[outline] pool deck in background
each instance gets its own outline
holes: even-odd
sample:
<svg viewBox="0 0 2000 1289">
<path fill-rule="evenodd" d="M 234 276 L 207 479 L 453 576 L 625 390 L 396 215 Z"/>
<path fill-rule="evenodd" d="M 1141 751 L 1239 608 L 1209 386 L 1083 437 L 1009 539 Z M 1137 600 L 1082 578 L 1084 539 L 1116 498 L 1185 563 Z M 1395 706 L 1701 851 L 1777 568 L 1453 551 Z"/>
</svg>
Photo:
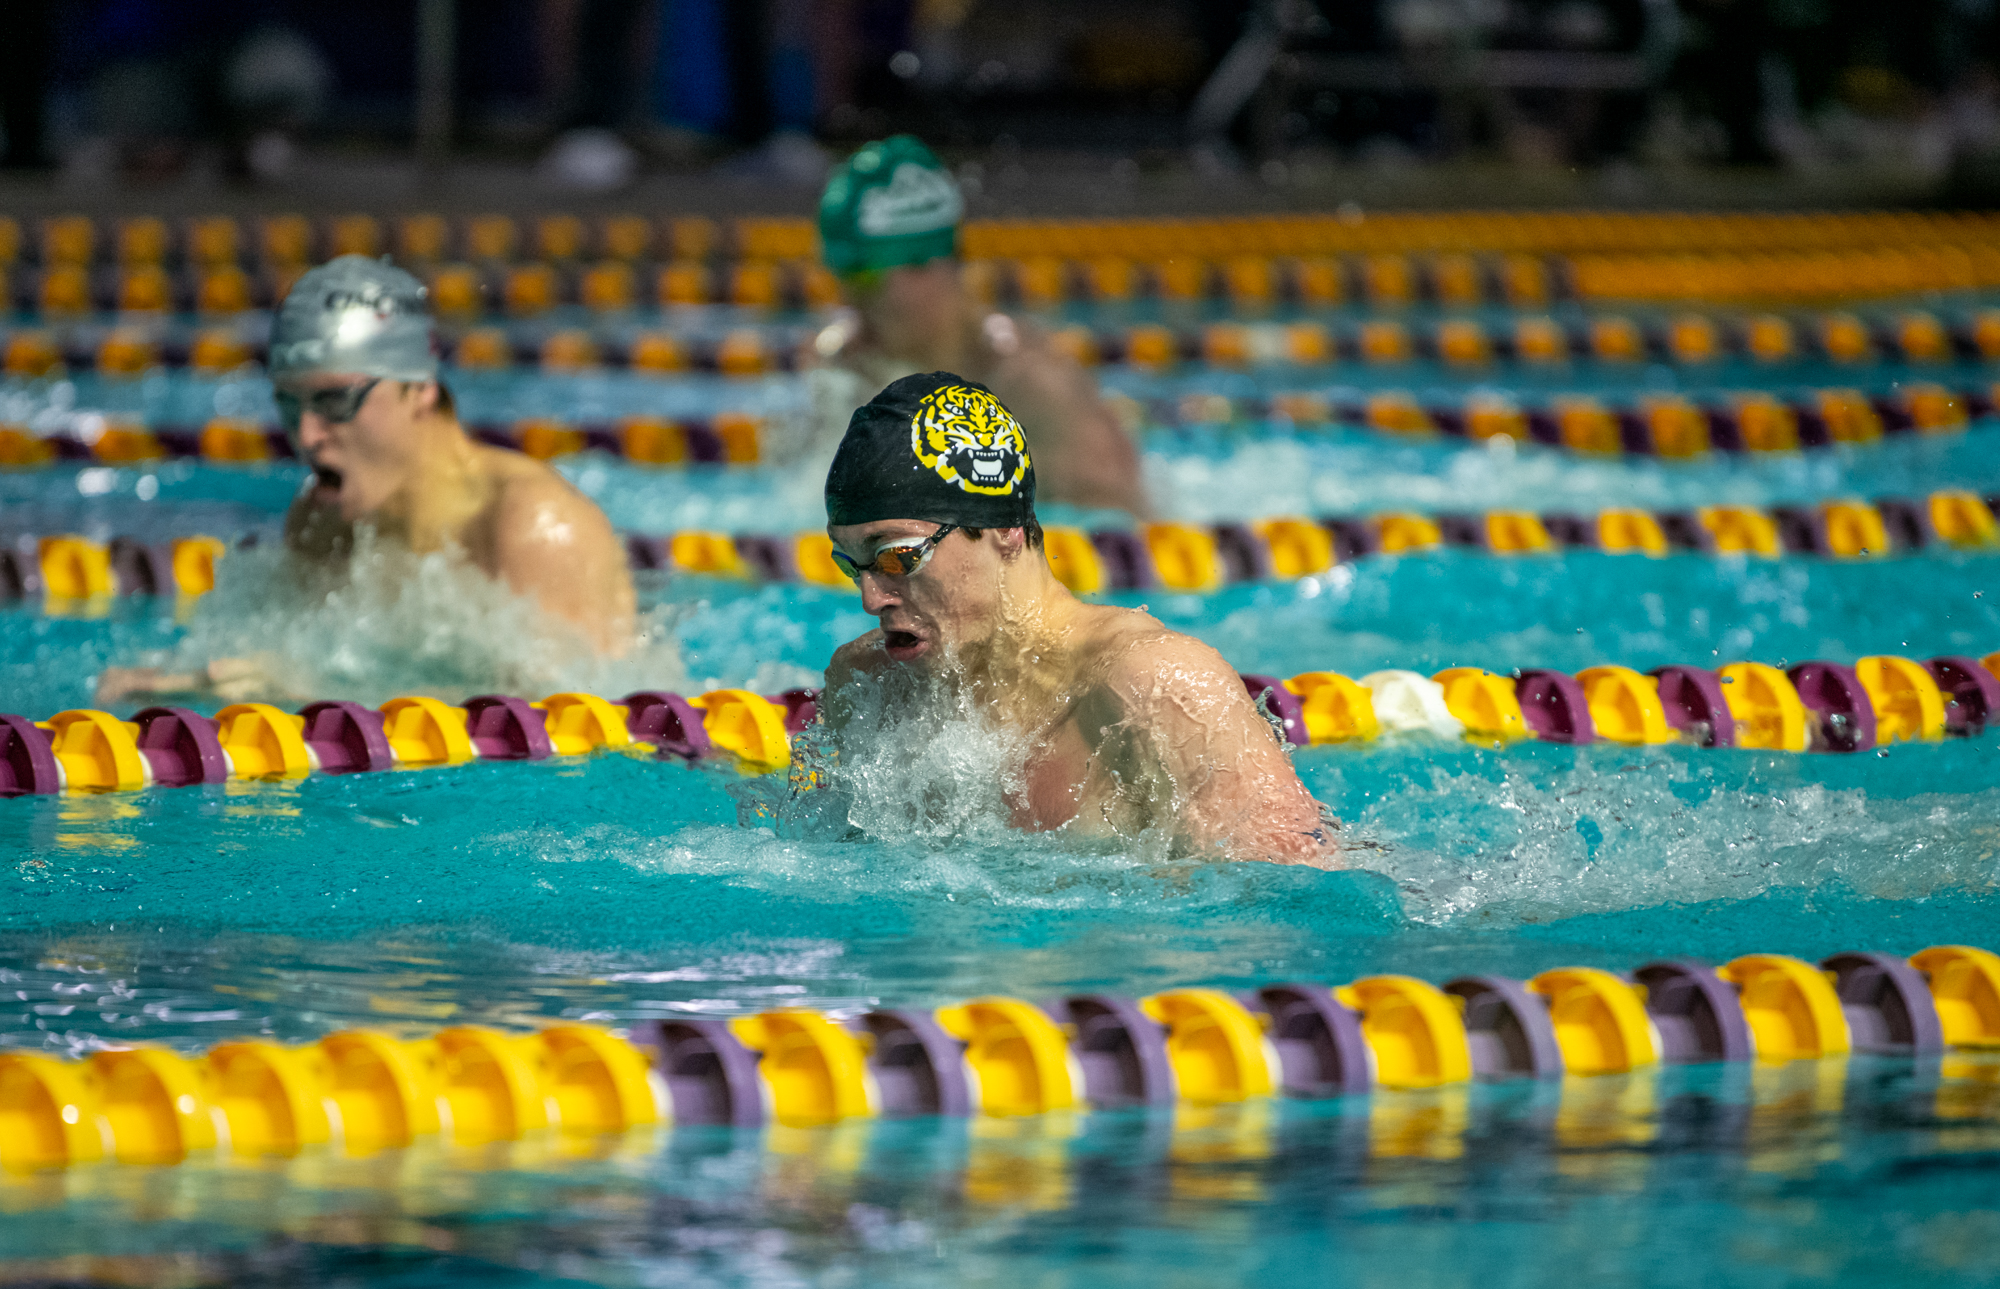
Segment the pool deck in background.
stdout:
<svg viewBox="0 0 2000 1289">
<path fill-rule="evenodd" d="M 1135 169 L 1113 168 L 1101 153 L 1016 152 L 1003 164 L 983 164 L 983 183 L 966 197 L 971 216 L 1199 215 L 1291 210 L 1324 211 L 1352 201 L 1367 209 L 1555 208 L 1584 206 L 1617 209 L 1852 209 L 1964 204 L 1946 176 L 1895 163 L 1829 164 L 1797 172 L 1745 167 L 1638 167 L 1624 164 L 1598 169 L 1475 162 L 1436 164 L 1348 163 L 1308 155 L 1289 167 L 1283 183 L 1272 183 L 1252 171 L 1223 171 L 1152 156 Z M 694 168 L 647 174 L 627 190 L 598 195 L 557 191 L 540 183 L 531 165 L 460 157 L 447 171 L 428 170 L 402 157 L 308 152 L 291 180 L 261 188 L 230 185 L 198 167 L 178 182 L 140 187 L 90 184 L 60 177 L 0 176 L 0 209 L 36 217 L 85 209 L 99 214 L 252 215 L 291 211 L 335 215 L 376 203 L 466 215 L 492 210 L 667 211 L 716 215 L 813 213 L 819 184 L 787 185 L 780 176 Z"/>
</svg>

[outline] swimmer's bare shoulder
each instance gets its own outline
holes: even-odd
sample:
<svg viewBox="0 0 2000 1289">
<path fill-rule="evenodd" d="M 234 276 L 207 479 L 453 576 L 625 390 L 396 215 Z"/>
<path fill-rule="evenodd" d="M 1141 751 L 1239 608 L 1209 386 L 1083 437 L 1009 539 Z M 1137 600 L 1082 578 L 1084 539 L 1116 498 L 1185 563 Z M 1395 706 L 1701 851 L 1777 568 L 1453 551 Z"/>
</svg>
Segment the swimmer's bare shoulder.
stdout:
<svg viewBox="0 0 2000 1289">
<path fill-rule="evenodd" d="M 518 592 L 534 596 L 546 610 L 577 625 L 606 653 L 622 653 L 629 644 L 635 612 L 635 598 L 625 554 L 610 523 L 600 509 L 549 466 L 517 452 L 482 447 L 481 464 L 486 470 L 493 496 L 484 524 L 491 541 L 490 571 Z"/>
<path fill-rule="evenodd" d="M 1137 448 L 1104 401 L 1095 378 L 1069 354 L 1056 345 L 1051 332 L 1033 320 L 1013 319 L 999 332 L 1011 342 L 996 348 L 994 365 L 986 379 L 1025 425 L 1056 431 L 1035 436 L 1041 441 L 1033 444 L 1039 467 L 1049 471 L 1061 498 L 1083 505 L 1123 509 L 1138 516 L 1148 513 Z"/>
<path fill-rule="evenodd" d="M 611 529 L 596 506 L 559 473 L 547 464 L 518 451 L 483 444 L 478 447 L 479 463 L 493 492 L 496 514 L 515 520 L 531 519 L 538 509 L 551 507 L 565 519 L 587 515 L 595 516 L 605 536 L 610 537 Z"/>
<path fill-rule="evenodd" d="M 1234 669 L 1210 645 L 1168 628 L 1146 614 L 1127 610 L 1100 625 L 1097 686 L 1109 696 L 1126 722 L 1141 728 L 1168 781 L 1176 785 L 1176 809 L 1181 831 L 1195 847 L 1233 858 L 1336 868 L 1340 857 L 1330 827 Z"/>
</svg>

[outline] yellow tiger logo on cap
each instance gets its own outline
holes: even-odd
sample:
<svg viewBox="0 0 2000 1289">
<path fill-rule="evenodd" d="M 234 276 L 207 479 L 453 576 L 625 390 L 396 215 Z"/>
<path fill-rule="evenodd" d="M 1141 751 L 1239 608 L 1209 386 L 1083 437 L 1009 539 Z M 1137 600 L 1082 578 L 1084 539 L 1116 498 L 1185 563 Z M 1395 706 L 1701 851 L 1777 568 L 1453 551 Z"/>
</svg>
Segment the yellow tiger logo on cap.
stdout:
<svg viewBox="0 0 2000 1289">
<path fill-rule="evenodd" d="M 1011 496 L 1025 477 L 1031 461 L 1020 425 L 991 393 L 961 385 L 946 385 L 923 396 L 912 422 L 912 451 L 919 461 L 945 481 L 973 495 Z"/>
</svg>

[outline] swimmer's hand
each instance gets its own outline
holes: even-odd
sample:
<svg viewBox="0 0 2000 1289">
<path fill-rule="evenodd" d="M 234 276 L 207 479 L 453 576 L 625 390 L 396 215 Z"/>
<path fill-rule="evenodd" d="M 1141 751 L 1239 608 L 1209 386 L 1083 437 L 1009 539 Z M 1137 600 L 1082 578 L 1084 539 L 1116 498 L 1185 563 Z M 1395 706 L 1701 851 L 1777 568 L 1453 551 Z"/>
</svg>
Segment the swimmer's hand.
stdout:
<svg viewBox="0 0 2000 1289">
<path fill-rule="evenodd" d="M 106 668 L 99 678 L 94 701 L 102 708 L 137 699 L 168 697 L 213 697 L 227 703 L 272 697 L 297 698 L 274 678 L 268 660 L 253 658 L 225 658 L 212 661 L 199 670 L 175 672 L 160 668 Z"/>
<path fill-rule="evenodd" d="M 94 702 L 101 707 L 113 707 L 129 699 L 192 694 L 199 692 L 205 687 L 203 674 L 188 672 L 169 672 L 160 668 L 111 668 L 104 669 L 98 678 Z"/>
</svg>

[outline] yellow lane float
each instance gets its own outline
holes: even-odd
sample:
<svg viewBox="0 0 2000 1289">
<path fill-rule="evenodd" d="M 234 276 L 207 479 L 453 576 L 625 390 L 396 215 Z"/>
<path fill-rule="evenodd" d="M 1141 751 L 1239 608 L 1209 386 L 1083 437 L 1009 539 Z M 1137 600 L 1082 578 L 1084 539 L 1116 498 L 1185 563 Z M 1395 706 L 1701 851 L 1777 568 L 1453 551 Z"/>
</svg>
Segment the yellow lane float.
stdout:
<svg viewBox="0 0 2000 1289">
<path fill-rule="evenodd" d="M 1214 988 L 1172 988 L 1136 1003 L 1101 994 L 1073 996 L 1051 1013 L 1021 1000 L 990 996 L 935 1010 L 878 1011 L 842 1021 L 808 1009 L 780 1009 L 724 1020 L 644 1021 L 630 1035 L 568 1021 L 523 1034 L 462 1025 L 408 1040 L 368 1030 L 339 1031 L 303 1047 L 234 1039 L 193 1057 L 150 1046 L 102 1049 L 81 1062 L 22 1052 L 0 1054 L 0 1169 L 13 1175 L 65 1169 L 102 1160 L 166 1166 L 218 1149 L 243 1157 L 287 1157 L 329 1148 L 355 1155 L 402 1147 L 445 1131 L 461 1145 L 521 1140 L 547 1130 L 596 1136 L 665 1122 L 811 1125 L 891 1115 L 948 1113 L 1014 1117 L 1082 1109 L 1099 1094 L 1128 1105 L 1133 1085 L 1098 1074 L 1100 1092 L 1086 1096 L 1082 1052 L 1101 1060 L 1106 1036 L 1143 1047 L 1169 1071 L 1143 1101 L 1205 1105 L 1376 1088 L 1421 1089 L 1485 1078 L 1620 1074 L 1663 1061 L 1795 1061 L 1866 1051 L 1927 1055 L 1952 1047 L 2000 1047 L 2000 955 L 1969 946 L 1937 945 L 1904 960 L 1880 953 L 1836 953 L 1817 965 L 1776 954 L 1747 954 L 1714 971 L 1685 958 L 1640 967 L 1638 984 L 1596 967 L 1558 967 L 1523 983 L 1490 976 L 1458 978 L 1446 992 L 1410 975 L 1374 975 L 1336 989 L 1289 983 L 1238 996 Z M 1531 1067 L 1498 1059 L 1492 1037 L 1503 1020 L 1543 1052 Z M 946 1098 L 913 1094 L 919 1085 L 956 1090 Z M 1482 1036 L 1477 1060 L 1468 1025 Z"/>
</svg>

